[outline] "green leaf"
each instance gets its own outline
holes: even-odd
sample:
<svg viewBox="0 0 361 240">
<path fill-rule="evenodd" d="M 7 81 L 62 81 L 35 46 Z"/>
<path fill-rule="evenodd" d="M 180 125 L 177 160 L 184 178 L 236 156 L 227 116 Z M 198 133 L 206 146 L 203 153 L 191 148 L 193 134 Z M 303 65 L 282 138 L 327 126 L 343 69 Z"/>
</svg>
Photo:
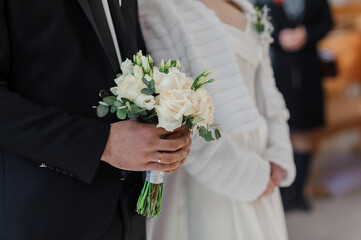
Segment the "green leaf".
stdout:
<svg viewBox="0 0 361 240">
<path fill-rule="evenodd" d="M 121 77 L 123 75 L 121 74 L 117 74 L 116 77 L 117 78 Z"/>
<path fill-rule="evenodd" d="M 147 111 L 145 110 L 143 110 L 138 113 L 142 116 L 146 116 L 147 115 Z"/>
<path fill-rule="evenodd" d="M 204 126 L 200 126 L 202 127 L 199 127 L 199 131 L 204 133 L 204 134 L 208 133 L 208 131 Z"/>
<path fill-rule="evenodd" d="M 157 114 L 155 111 L 155 110 L 151 111 L 153 112 L 145 119 L 150 119 L 158 115 Z"/>
<path fill-rule="evenodd" d="M 215 129 L 215 136 L 217 140 L 221 138 L 221 134 L 219 130 L 217 129 Z"/>
<path fill-rule="evenodd" d="M 150 84 L 150 89 L 154 89 L 155 92 L 155 80 L 153 79 L 149 82 Z"/>
<path fill-rule="evenodd" d="M 128 114 L 127 114 L 129 119 L 135 119 L 139 118 L 139 114 L 137 113 L 128 112 Z"/>
<path fill-rule="evenodd" d="M 193 120 L 192 123 L 193 124 L 199 123 L 200 122 L 204 120 L 204 118 L 197 118 Z"/>
<path fill-rule="evenodd" d="M 128 102 L 132 103 L 132 101 L 126 98 L 121 98 L 121 100 L 123 103 L 127 103 Z"/>
<path fill-rule="evenodd" d="M 193 123 L 189 120 L 191 119 L 187 119 L 185 123 L 185 124 L 186 129 L 192 130 L 194 126 L 194 124 L 191 124 Z"/>
<path fill-rule="evenodd" d="M 117 116 L 120 120 L 124 120 L 125 119 L 127 115 L 127 111 L 124 109 L 118 109 L 116 114 Z"/>
<path fill-rule="evenodd" d="M 110 111 L 111 113 L 115 113 L 118 109 L 115 105 L 113 105 L 110 107 Z"/>
<path fill-rule="evenodd" d="M 117 108 L 118 108 L 124 105 L 123 103 L 119 101 L 115 101 L 113 105 Z"/>
<path fill-rule="evenodd" d="M 110 105 L 102 101 L 99 101 L 99 104 L 104 106 L 108 106 Z"/>
<path fill-rule="evenodd" d="M 100 104 L 97 108 L 97 116 L 101 118 L 102 117 L 104 117 L 108 114 L 109 110 L 109 106 L 101 105 Z"/>
<path fill-rule="evenodd" d="M 116 101 L 116 97 L 114 96 L 107 96 L 109 97 L 104 97 L 103 100 L 103 102 L 108 103 L 106 104 L 111 105 Z"/>
<path fill-rule="evenodd" d="M 208 133 L 204 135 L 204 139 L 208 142 L 212 141 L 213 140 L 214 140 L 211 132 L 208 132 Z"/>
<path fill-rule="evenodd" d="M 143 83 L 149 88 L 150 88 L 150 83 L 144 78 L 142 78 Z"/>
<path fill-rule="evenodd" d="M 142 94 L 151 95 L 154 93 L 153 91 L 147 88 L 145 88 L 141 90 L 141 92 Z"/>
</svg>

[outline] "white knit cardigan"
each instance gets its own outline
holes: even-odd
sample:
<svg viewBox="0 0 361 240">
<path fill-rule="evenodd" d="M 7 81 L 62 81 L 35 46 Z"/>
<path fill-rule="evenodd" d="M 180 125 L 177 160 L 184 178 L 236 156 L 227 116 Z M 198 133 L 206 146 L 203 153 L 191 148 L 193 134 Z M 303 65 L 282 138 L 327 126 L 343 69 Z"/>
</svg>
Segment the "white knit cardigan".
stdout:
<svg viewBox="0 0 361 240">
<path fill-rule="evenodd" d="M 295 175 L 292 153 L 287 122 L 289 116 L 282 97 L 276 89 L 272 72 L 266 50 L 261 57 L 265 64 L 265 76 L 262 82 L 263 96 L 265 100 L 263 109 L 258 109 L 252 101 L 243 82 L 241 73 L 237 65 L 234 53 L 219 20 L 213 12 L 205 7 L 202 3 L 192 0 L 143 0 L 140 6 L 140 16 L 142 29 L 148 50 L 158 64 L 161 59 L 179 59 L 182 64 L 182 71 L 193 77 L 205 70 L 213 70 L 211 77 L 217 80 L 206 88 L 212 96 L 215 106 L 215 123 L 219 123 L 222 134 L 222 139 L 207 144 L 202 139 L 194 139 L 191 152 L 184 166 L 185 171 L 198 181 L 214 191 L 239 201 L 252 201 L 258 198 L 265 189 L 269 180 L 270 170 L 269 161 L 282 167 L 287 172 L 286 176 L 282 182 L 282 186 L 288 186 L 293 182 Z M 260 155 L 246 149 L 241 149 L 232 139 L 232 134 L 239 134 L 258 128 L 261 123 L 261 113 L 265 118 L 268 124 L 269 132 L 268 146 L 265 152 Z M 251 12 L 252 6 L 246 4 Z"/>
</svg>

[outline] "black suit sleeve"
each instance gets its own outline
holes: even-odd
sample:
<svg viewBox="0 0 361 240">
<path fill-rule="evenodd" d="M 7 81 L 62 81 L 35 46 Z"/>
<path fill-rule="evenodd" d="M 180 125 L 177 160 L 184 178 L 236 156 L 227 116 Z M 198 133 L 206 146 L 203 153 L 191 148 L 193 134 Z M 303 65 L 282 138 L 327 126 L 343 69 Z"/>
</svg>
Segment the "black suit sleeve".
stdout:
<svg viewBox="0 0 361 240">
<path fill-rule="evenodd" d="M 0 148 L 23 156 L 33 161 L 37 164 L 45 163 L 45 164 L 79 179 L 87 183 L 91 182 L 97 169 L 108 137 L 110 125 L 101 121 L 89 119 L 79 116 L 71 116 L 62 110 L 56 108 L 38 105 L 22 97 L 9 89 L 9 82 L 11 78 L 11 43 L 9 39 L 9 33 L 7 22 L 6 4 L 5 0 L 0 0 Z"/>
<path fill-rule="evenodd" d="M 305 44 L 312 46 L 316 45 L 318 41 L 325 37 L 327 33 L 331 30 L 333 26 L 333 22 L 331 14 L 329 5 L 327 1 L 328 0 L 322 0 L 320 5 L 319 6 L 317 12 L 320 14 L 317 14 L 318 17 L 316 21 L 315 21 L 311 24 L 307 26 L 305 26 L 307 33 L 307 43 Z"/>
</svg>

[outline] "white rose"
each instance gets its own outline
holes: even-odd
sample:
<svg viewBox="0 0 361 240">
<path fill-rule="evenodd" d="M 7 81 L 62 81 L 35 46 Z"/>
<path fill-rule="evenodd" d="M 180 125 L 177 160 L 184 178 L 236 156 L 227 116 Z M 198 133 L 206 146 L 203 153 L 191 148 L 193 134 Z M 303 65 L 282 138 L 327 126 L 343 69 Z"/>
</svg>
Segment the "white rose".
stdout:
<svg viewBox="0 0 361 240">
<path fill-rule="evenodd" d="M 193 96 L 192 100 L 194 105 L 195 111 L 193 115 L 196 118 L 203 118 L 204 120 L 198 123 L 199 125 L 207 127 L 208 126 L 212 124 L 213 124 L 213 117 L 215 108 L 211 97 L 210 95 L 205 88 L 201 88 L 196 91 L 193 92 Z"/>
<path fill-rule="evenodd" d="M 118 87 L 113 87 L 109 90 L 116 96 L 117 96 Z"/>
<path fill-rule="evenodd" d="M 176 68 L 172 68 L 170 69 L 168 74 L 163 73 L 158 70 L 158 68 L 154 68 L 154 75 L 153 75 L 155 82 L 157 94 L 158 93 L 162 92 L 160 91 L 169 90 L 176 90 L 174 89 L 183 90 L 190 90 L 193 82 L 193 79 L 188 77 L 183 73 L 182 73 Z"/>
<path fill-rule="evenodd" d="M 132 74 L 133 69 L 133 65 L 132 61 L 131 61 L 128 59 L 125 60 L 125 61 L 121 63 L 121 70 L 123 75 L 127 75 Z"/>
<path fill-rule="evenodd" d="M 136 64 L 133 68 L 133 72 L 135 77 L 139 79 L 142 79 L 144 75 L 143 70 L 143 68 L 137 65 Z"/>
<path fill-rule="evenodd" d="M 156 107 L 156 111 L 158 116 L 159 122 L 158 127 L 162 127 L 168 131 L 172 131 L 182 125 L 183 116 L 188 116 L 194 114 L 194 108 L 192 100 L 191 102 L 192 96 L 192 90 L 164 90 L 157 98 L 158 105 Z"/>
<path fill-rule="evenodd" d="M 154 96 L 150 95 L 141 94 L 135 101 L 135 104 L 142 108 L 147 108 L 145 109 L 150 110 L 154 108 L 156 103 Z"/>
<path fill-rule="evenodd" d="M 128 75 L 124 77 L 120 77 L 119 80 L 117 78 L 116 82 L 118 86 L 117 87 L 116 96 L 117 94 L 119 100 L 122 98 L 126 98 L 132 101 L 134 101 L 142 94 L 141 91 L 144 88 L 146 88 L 145 84 L 141 81 L 143 80 L 137 78 L 132 75 Z"/>
</svg>

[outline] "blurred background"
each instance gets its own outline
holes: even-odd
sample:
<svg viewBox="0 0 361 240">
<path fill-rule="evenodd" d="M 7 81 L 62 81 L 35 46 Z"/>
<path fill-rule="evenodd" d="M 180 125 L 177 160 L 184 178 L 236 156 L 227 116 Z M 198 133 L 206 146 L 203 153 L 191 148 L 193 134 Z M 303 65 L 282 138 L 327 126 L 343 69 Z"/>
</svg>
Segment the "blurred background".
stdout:
<svg viewBox="0 0 361 240">
<path fill-rule="evenodd" d="M 328 58 L 334 58 L 337 72 L 336 76 L 324 78 L 322 82 L 325 96 L 325 106 L 326 122 L 325 127 L 315 132 L 312 137 L 313 150 L 310 175 L 305 189 L 312 206 L 311 211 L 287 211 L 287 221 L 291 240 L 341 240 L 361 240 L 361 234 L 361 0 L 330 0 L 335 27 L 318 45 L 319 50 Z"/>
</svg>

